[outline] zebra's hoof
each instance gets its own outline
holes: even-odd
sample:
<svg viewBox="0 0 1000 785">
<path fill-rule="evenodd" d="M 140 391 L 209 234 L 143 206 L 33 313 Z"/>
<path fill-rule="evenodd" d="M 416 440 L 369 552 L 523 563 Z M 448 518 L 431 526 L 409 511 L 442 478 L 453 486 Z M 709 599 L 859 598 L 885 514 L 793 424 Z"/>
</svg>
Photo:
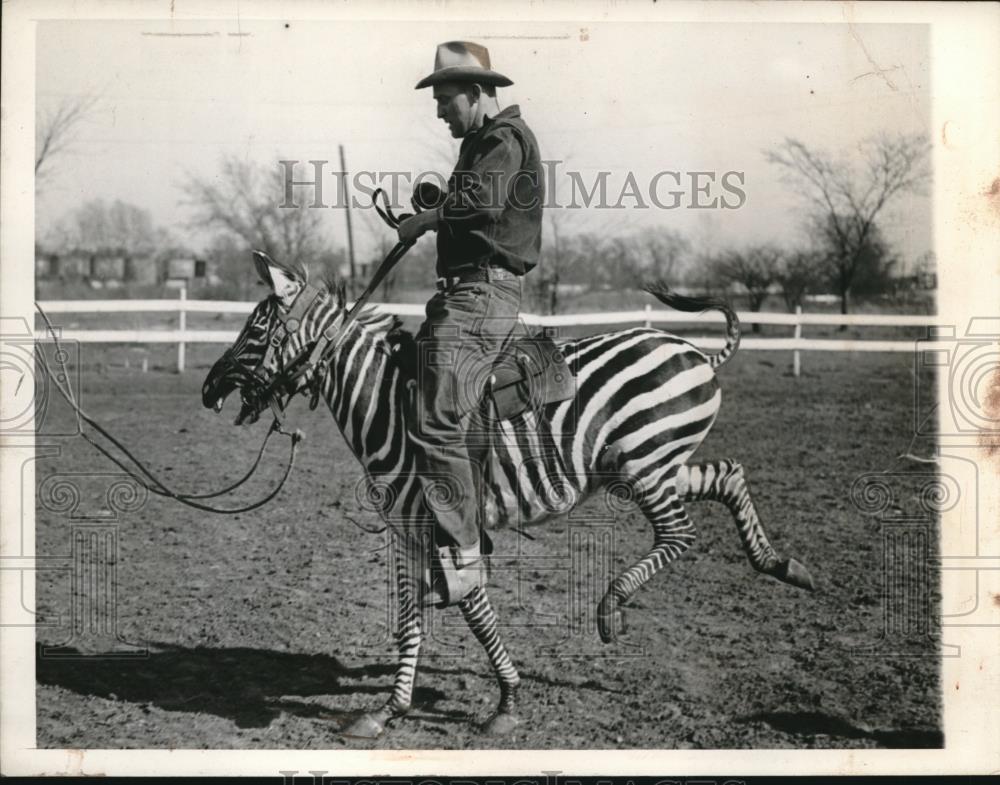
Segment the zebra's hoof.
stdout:
<svg viewBox="0 0 1000 785">
<path fill-rule="evenodd" d="M 505 736 L 514 730 L 520 723 L 519 717 L 509 712 L 496 712 L 489 719 L 479 726 L 479 730 L 482 734 L 490 736 Z"/>
<path fill-rule="evenodd" d="M 602 642 L 606 644 L 611 643 L 616 640 L 618 636 L 626 633 L 627 629 L 624 610 L 619 607 L 615 606 L 610 609 L 599 607 L 597 617 L 598 631 Z"/>
<path fill-rule="evenodd" d="M 379 738 L 385 730 L 384 725 L 377 717 L 370 713 L 365 713 L 356 719 L 345 729 L 340 732 L 342 736 L 353 738 L 372 739 Z"/>
<path fill-rule="evenodd" d="M 779 565 L 777 576 L 782 581 L 794 586 L 812 591 L 816 588 L 812 577 L 808 569 L 801 563 L 794 558 L 790 558 Z"/>
</svg>

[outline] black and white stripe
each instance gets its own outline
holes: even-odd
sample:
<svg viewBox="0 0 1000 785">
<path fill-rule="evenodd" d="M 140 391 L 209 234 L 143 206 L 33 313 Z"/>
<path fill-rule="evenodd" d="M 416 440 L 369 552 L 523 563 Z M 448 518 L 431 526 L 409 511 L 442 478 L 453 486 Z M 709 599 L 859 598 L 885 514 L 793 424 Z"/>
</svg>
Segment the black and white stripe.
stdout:
<svg viewBox="0 0 1000 785">
<path fill-rule="evenodd" d="M 615 638 L 623 606 L 656 573 L 690 547 L 695 535 L 683 503 L 715 499 L 729 506 L 747 554 L 755 568 L 797 585 L 810 585 L 807 571 L 794 560 L 781 561 L 768 542 L 747 491 L 742 467 L 728 460 L 691 466 L 686 463 L 712 427 L 722 400 L 714 370 L 733 354 L 740 338 L 736 315 L 722 303 L 686 298 L 650 289 L 661 301 L 685 311 L 719 308 L 726 315 L 728 339 L 724 350 L 709 357 L 686 341 L 654 328 L 641 327 L 564 342 L 560 347 L 576 379 L 576 395 L 571 399 L 494 425 L 484 487 L 486 527 L 535 525 L 551 516 L 567 513 L 600 488 L 611 488 L 635 502 L 653 526 L 653 544 L 649 551 L 612 582 L 598 608 L 599 633 L 605 642 Z M 369 308 L 343 333 L 319 379 L 305 378 L 304 382 L 320 384 L 322 397 L 368 478 L 371 496 L 388 523 L 409 543 L 396 572 L 399 585 L 399 666 L 392 698 L 374 717 L 380 723 L 409 709 L 421 638 L 419 544 L 407 532 L 429 531 L 432 521 L 418 480 L 412 438 L 406 427 L 413 383 L 393 352 L 407 351 L 408 342 L 394 339 L 394 318 Z M 496 617 L 484 591 L 472 594 L 459 606 L 471 629 L 486 650 L 501 686 L 500 715 L 512 716 L 519 677 L 498 635 Z M 276 373 L 344 315 L 343 297 L 327 295 L 308 313 L 265 372 Z M 255 341 L 241 336 L 243 362 L 254 361 L 247 348 Z M 248 329 L 260 329 L 259 323 L 250 319 Z"/>
</svg>

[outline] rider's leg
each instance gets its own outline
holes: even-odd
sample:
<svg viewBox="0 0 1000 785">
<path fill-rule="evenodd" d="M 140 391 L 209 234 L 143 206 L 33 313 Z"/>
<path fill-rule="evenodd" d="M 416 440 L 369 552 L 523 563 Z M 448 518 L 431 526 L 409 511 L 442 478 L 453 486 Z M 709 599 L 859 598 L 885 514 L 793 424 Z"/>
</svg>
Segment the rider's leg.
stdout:
<svg viewBox="0 0 1000 785">
<path fill-rule="evenodd" d="M 481 396 L 494 362 L 516 317 L 517 303 L 511 301 L 509 281 L 507 287 L 498 293 L 489 283 L 461 284 L 432 298 L 427 307 L 427 318 L 418 335 L 419 363 L 417 414 L 411 433 L 416 447 L 417 469 L 429 509 L 444 535 L 438 549 L 447 588 L 446 603 L 456 602 L 485 581 L 480 542 L 479 462 L 483 457 L 483 422 L 477 415 Z M 496 328 L 506 322 L 506 332 Z M 519 296 L 519 282 L 513 282 Z"/>
</svg>

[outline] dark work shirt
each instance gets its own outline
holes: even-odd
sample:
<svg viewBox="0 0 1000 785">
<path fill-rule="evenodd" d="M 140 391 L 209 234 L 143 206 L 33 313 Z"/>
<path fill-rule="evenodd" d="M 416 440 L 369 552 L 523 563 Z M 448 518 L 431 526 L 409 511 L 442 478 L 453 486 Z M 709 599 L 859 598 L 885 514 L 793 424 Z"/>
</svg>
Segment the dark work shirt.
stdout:
<svg viewBox="0 0 1000 785">
<path fill-rule="evenodd" d="M 539 149 L 534 135 L 521 118 L 518 106 L 514 105 L 484 120 L 484 124 L 463 139 L 457 164 L 449 180 L 447 197 L 439 212 L 437 275 L 452 276 L 470 269 L 491 265 L 503 267 L 521 276 L 537 265 L 541 242 L 542 206 L 544 199 L 544 183 Z"/>
</svg>

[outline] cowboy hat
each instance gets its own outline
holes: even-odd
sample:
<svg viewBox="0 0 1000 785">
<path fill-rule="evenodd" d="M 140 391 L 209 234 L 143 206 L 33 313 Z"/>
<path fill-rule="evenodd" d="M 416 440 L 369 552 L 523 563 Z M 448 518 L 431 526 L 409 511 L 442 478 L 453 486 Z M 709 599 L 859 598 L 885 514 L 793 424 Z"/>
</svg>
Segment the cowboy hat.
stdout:
<svg viewBox="0 0 1000 785">
<path fill-rule="evenodd" d="M 460 81 L 481 83 L 504 87 L 512 85 L 512 81 L 504 75 L 491 70 L 489 53 L 486 47 L 470 42 L 453 41 L 438 45 L 435 58 L 434 71 L 418 83 L 415 89 L 420 89 L 445 82 Z"/>
</svg>

